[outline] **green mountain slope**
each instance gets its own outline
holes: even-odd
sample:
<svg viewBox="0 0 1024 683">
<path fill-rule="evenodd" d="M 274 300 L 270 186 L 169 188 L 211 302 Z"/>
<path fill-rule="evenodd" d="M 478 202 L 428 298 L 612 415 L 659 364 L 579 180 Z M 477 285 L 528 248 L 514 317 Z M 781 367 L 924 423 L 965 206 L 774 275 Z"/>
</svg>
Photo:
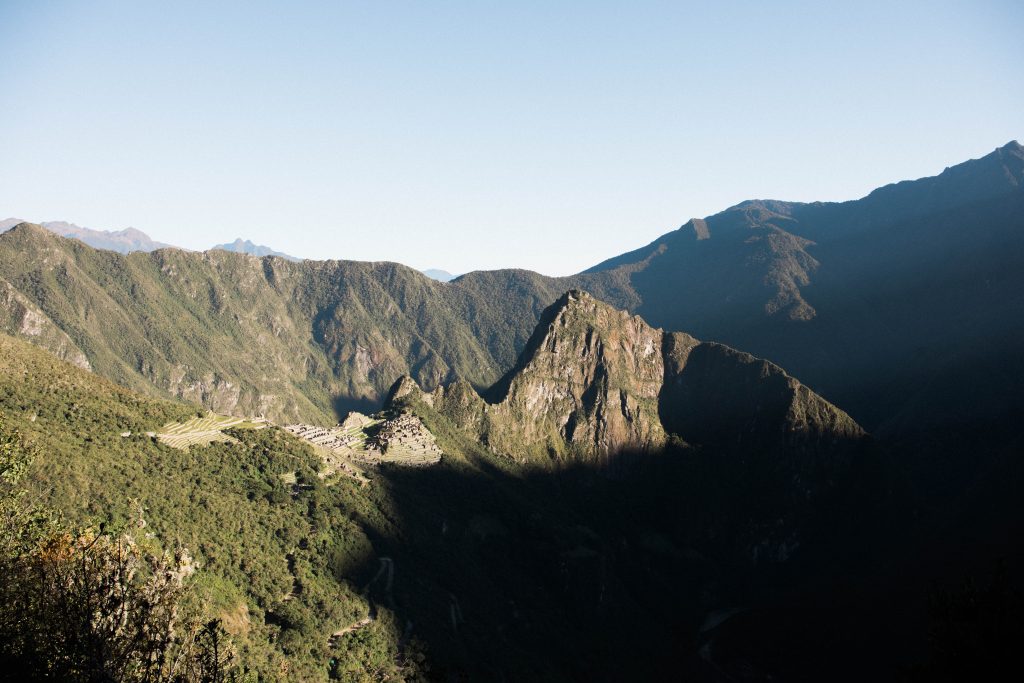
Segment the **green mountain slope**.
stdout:
<svg viewBox="0 0 1024 683">
<path fill-rule="evenodd" d="M 383 612 L 347 650 L 328 647 L 331 634 L 365 617 L 370 605 L 360 594 L 356 582 L 365 563 L 372 561 L 373 549 L 363 530 L 351 520 L 353 515 L 372 517 L 380 514 L 347 478 L 327 485 L 317 476 L 319 461 L 309 448 L 279 429 L 233 430 L 237 443 L 221 443 L 180 451 L 145 436 L 167 422 L 195 416 L 196 407 L 148 398 L 62 362 L 24 342 L 0 334 L 0 408 L 8 424 L 20 430 L 40 454 L 28 476 L 31 498 L 38 504 L 60 510 L 72 524 L 103 523 L 153 535 L 168 547 L 184 544 L 196 561 L 195 593 L 203 611 L 222 618 L 247 669 L 269 680 L 326 680 L 331 657 L 342 660 L 355 672 L 376 658 L 384 663 L 379 675 L 397 673 L 393 660 L 398 634 L 389 614 Z M 293 490 L 289 480 L 303 485 Z"/>
<path fill-rule="evenodd" d="M 95 372 L 138 390 L 195 401 L 222 413 L 263 414 L 281 421 L 328 421 L 338 408 L 378 406 L 386 390 L 400 374 L 411 373 L 426 385 L 435 384 L 458 368 L 462 376 L 485 381 L 498 377 L 498 368 L 461 319 L 474 313 L 472 304 L 445 301 L 438 290 L 442 285 L 400 265 L 338 262 L 292 263 L 276 258 L 262 259 L 219 251 L 197 254 L 171 250 L 125 255 L 97 251 L 25 223 L 0 236 L 0 279 L 17 300 L 8 307 L 8 332 L 21 333 L 54 352 L 67 345 L 84 355 Z M 50 336 L 25 334 L 22 309 L 30 306 Z"/>
</svg>

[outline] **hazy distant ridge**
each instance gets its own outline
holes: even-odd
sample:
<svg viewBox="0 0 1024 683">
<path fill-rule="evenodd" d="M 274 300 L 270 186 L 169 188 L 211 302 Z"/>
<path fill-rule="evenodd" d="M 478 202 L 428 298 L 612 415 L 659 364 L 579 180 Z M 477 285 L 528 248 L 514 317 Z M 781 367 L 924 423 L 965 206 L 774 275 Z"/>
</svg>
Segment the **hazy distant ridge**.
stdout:
<svg viewBox="0 0 1024 683">
<path fill-rule="evenodd" d="M 56 234 L 66 237 L 77 239 L 95 248 L 113 251 L 124 254 L 138 251 L 149 252 L 164 248 L 172 248 L 172 245 L 153 240 L 146 233 L 131 227 L 116 231 L 96 230 L 61 221 L 40 222 L 41 226 Z M 0 233 L 26 221 L 17 218 L 0 219 Z"/>
<path fill-rule="evenodd" d="M 299 262 L 303 259 L 277 251 L 266 245 L 258 245 L 247 239 L 238 238 L 232 242 L 228 243 L 215 245 L 212 249 L 247 254 L 260 257 L 267 256 L 277 256 L 293 262 Z"/>
<path fill-rule="evenodd" d="M 447 282 L 452 280 L 459 276 L 444 270 L 432 268 L 420 271 L 424 274 L 432 279 L 443 282 Z"/>
</svg>

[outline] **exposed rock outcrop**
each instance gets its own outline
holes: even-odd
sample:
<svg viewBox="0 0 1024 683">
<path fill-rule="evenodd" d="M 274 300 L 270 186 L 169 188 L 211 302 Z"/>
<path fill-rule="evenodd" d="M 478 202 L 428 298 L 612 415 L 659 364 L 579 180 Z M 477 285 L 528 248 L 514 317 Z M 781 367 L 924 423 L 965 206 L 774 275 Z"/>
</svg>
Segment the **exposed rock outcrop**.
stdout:
<svg viewBox="0 0 1024 683">
<path fill-rule="evenodd" d="M 21 338 L 45 349 L 57 357 L 85 370 L 92 370 L 87 358 L 64 331 L 55 325 L 39 308 L 7 282 L 0 278 L 0 331 Z"/>
</svg>

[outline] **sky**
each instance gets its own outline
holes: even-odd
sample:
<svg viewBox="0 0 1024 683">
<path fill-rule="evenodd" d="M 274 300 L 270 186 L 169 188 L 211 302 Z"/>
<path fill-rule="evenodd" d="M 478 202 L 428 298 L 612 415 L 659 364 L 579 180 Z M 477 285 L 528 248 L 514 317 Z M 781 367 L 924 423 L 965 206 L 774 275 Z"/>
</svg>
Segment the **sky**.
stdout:
<svg viewBox="0 0 1024 683">
<path fill-rule="evenodd" d="M 379 0 L 320 2 L 197 2 L 0 0 L 0 217 L 67 221 L 97 229 L 139 228 L 157 240 L 199 250 L 240 236 L 300 257 L 395 261 L 455 273 L 512 266 L 563 276 L 647 243 L 692 218 L 715 213 L 746 199 L 846 200 L 896 180 L 926 176 L 1024 136 L 1024 3 L 1013 0 L 866 2 L 664 2 L 626 1 L 406 2 Z"/>
</svg>

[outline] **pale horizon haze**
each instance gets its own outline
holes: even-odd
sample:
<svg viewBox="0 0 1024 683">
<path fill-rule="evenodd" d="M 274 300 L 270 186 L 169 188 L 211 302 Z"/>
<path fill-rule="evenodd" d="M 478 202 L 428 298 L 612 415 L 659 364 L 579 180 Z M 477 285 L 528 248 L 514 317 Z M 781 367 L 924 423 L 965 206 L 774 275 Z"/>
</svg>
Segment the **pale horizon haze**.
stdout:
<svg viewBox="0 0 1024 683">
<path fill-rule="evenodd" d="M 389 261 L 453 272 L 512 267 L 565 276 L 647 243 L 691 218 L 713 214 L 746 199 L 852 200 L 890 182 L 930 175 L 1024 136 L 1023 3 L 1006 1 L 813 3 L 565 2 L 354 2 L 238 3 L 64 2 L 0 0 L 0 218 L 71 222 L 95 229 L 139 228 L 156 240 L 199 250 L 240 237 L 299 257 Z"/>
</svg>

